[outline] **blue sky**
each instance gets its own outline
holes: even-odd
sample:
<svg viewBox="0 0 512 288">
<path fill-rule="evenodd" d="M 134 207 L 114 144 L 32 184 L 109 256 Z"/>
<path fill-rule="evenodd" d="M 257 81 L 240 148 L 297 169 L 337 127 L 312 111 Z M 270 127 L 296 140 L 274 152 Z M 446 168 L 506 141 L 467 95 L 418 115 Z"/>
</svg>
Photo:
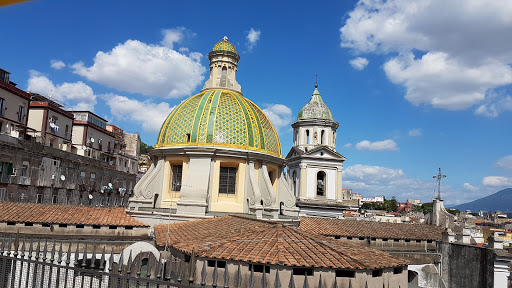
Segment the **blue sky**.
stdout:
<svg viewBox="0 0 512 288">
<path fill-rule="evenodd" d="M 207 76 L 208 53 L 216 42 L 228 35 L 241 57 L 237 79 L 245 96 L 265 110 L 278 130 L 285 155 L 291 147 L 292 137 L 290 125 L 312 94 L 317 73 L 320 93 L 339 124 L 337 150 L 346 157 L 343 186 L 370 197 L 376 195 L 397 196 L 398 200 L 413 199 L 430 200 L 434 192 L 433 176 L 440 166 L 448 176 L 443 183 L 443 198 L 450 204 L 463 203 L 512 186 L 512 99 L 511 94 L 512 64 L 512 5 L 509 1 L 443 0 L 408 1 L 390 0 L 386 2 L 368 0 L 364 1 L 224 1 L 220 2 L 204 1 L 33 1 L 0 8 L 0 18 L 4 24 L 0 67 L 12 73 L 11 78 L 20 88 L 48 95 L 73 109 L 89 109 L 129 132 L 139 132 L 144 142 L 153 145 L 161 123 L 175 105 L 200 91 Z"/>
</svg>

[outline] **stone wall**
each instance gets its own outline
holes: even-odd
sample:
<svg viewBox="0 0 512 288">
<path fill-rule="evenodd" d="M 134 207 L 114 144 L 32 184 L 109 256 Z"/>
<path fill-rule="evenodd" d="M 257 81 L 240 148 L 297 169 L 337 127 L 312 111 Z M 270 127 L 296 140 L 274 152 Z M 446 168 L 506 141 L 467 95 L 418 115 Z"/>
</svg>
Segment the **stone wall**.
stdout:
<svg viewBox="0 0 512 288">
<path fill-rule="evenodd" d="M 490 288 L 494 287 L 494 265 L 495 255 L 492 250 L 482 247 L 443 242 L 439 244 L 442 255 L 441 271 L 442 277 L 449 288 Z"/>
<path fill-rule="evenodd" d="M 126 206 L 136 181 L 136 175 L 115 170 L 113 166 L 98 160 L 78 155 L 50 147 L 28 140 L 23 140 L 16 143 L 0 141 L 0 162 L 12 163 L 12 167 L 16 170 L 16 176 L 2 176 L 0 183 L 0 190 L 6 188 L 5 192 L 0 193 L 0 201 L 29 202 L 36 203 L 102 206 Z M 112 188 L 102 192 L 102 187 L 107 186 L 111 182 Z M 126 189 L 126 193 L 120 193 L 120 188 Z"/>
</svg>

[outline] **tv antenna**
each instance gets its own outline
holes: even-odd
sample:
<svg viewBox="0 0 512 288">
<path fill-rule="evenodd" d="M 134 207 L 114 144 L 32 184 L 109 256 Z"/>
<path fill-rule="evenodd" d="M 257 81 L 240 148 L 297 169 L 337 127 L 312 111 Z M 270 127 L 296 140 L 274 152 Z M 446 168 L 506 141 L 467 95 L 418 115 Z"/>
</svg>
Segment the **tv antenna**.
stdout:
<svg viewBox="0 0 512 288">
<path fill-rule="evenodd" d="M 447 176 L 442 174 L 441 172 L 441 168 L 439 168 L 439 172 L 438 175 L 434 176 L 433 177 L 433 178 L 437 178 L 438 192 L 438 197 L 435 199 L 441 200 L 441 192 L 440 194 L 441 181 L 442 179 L 447 177 Z"/>
</svg>

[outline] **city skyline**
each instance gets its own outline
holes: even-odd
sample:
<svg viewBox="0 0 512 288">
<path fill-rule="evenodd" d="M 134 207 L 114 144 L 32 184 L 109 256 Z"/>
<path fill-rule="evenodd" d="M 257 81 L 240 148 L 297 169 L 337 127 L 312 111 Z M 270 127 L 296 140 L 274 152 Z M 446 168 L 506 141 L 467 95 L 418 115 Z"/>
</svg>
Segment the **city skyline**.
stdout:
<svg viewBox="0 0 512 288">
<path fill-rule="evenodd" d="M 139 132 L 144 143 L 153 145 L 163 120 L 178 103 L 201 90 L 208 75 L 208 51 L 226 35 L 237 49 L 241 57 L 237 79 L 246 97 L 265 110 L 279 133 L 284 156 L 292 146 L 291 124 L 312 95 L 317 73 L 320 94 L 339 123 L 337 151 L 346 157 L 343 186 L 369 197 L 376 195 L 395 196 L 401 201 L 418 198 L 424 202 L 436 197 L 434 176 L 440 166 L 448 177 L 443 180 L 441 195 L 448 205 L 467 202 L 485 196 L 512 185 L 511 121 L 512 99 L 509 95 L 512 82 L 511 56 L 507 48 L 512 24 L 495 15 L 507 15 L 512 8 L 508 3 L 480 6 L 474 1 L 457 10 L 457 1 L 443 6 L 440 1 L 426 1 L 421 3 L 346 1 L 339 3 L 260 3 L 255 7 L 240 3 L 219 7 L 214 3 L 155 3 L 144 6 L 131 2 L 102 3 L 98 2 L 78 3 L 35 1 L 1 8 L 0 14 L 9 28 L 4 39 L 9 39 L 0 49 L 5 57 L 0 67 L 12 73 L 10 78 L 21 89 L 40 93 L 76 110 L 90 110 L 129 132 Z"/>
</svg>

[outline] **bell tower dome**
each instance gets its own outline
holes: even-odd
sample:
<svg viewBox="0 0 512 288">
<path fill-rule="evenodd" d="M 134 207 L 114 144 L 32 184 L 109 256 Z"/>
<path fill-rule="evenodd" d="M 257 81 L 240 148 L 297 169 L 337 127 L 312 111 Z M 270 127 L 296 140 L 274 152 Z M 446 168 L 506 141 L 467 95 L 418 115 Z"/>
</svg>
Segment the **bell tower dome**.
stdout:
<svg viewBox="0 0 512 288">
<path fill-rule="evenodd" d="M 241 87 L 236 80 L 237 66 L 240 57 L 237 53 L 235 47 L 228 39 L 225 35 L 222 40 L 215 44 L 212 50 L 208 55 L 210 62 L 210 76 L 204 85 L 203 90 L 215 88 L 219 88 L 233 90 L 241 93 Z"/>
<path fill-rule="evenodd" d="M 336 152 L 336 130 L 339 126 L 339 123 L 333 120 L 332 113 L 325 103 L 324 103 L 318 90 L 318 85 L 315 83 L 315 89 L 310 100 L 299 112 L 296 122 L 291 125 L 294 131 L 293 146 L 298 148 L 305 152 L 319 146 L 327 146 Z"/>
</svg>

